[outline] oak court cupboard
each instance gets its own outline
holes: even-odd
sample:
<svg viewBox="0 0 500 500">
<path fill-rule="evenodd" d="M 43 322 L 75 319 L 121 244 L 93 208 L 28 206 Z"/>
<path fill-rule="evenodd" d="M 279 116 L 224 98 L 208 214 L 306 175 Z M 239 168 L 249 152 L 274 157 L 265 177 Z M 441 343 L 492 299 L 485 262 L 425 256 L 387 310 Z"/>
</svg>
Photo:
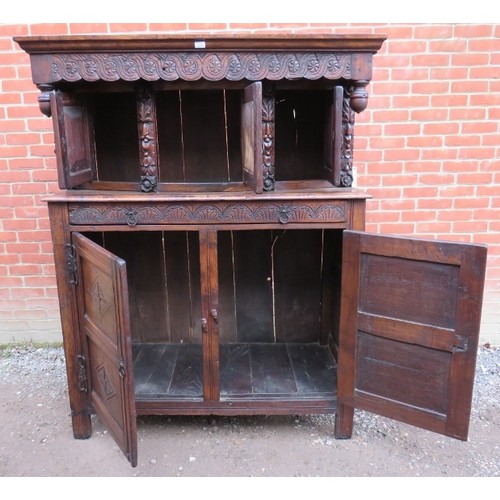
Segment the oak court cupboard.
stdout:
<svg viewBox="0 0 500 500">
<path fill-rule="evenodd" d="M 53 120 L 60 192 L 48 197 L 74 436 L 82 440 L 91 436 L 91 414 L 97 413 L 134 467 L 137 463 L 136 415 L 230 415 L 336 413 L 335 434 L 338 439 L 351 437 L 354 408 L 360 408 L 463 440 L 467 440 L 487 249 L 483 246 L 364 233 L 366 193 L 353 188 L 353 146 L 355 115 L 367 107 L 373 57 L 386 38 L 379 35 L 169 35 L 20 37 L 14 39 L 30 56 L 33 81 L 39 89 L 40 110 Z"/>
</svg>

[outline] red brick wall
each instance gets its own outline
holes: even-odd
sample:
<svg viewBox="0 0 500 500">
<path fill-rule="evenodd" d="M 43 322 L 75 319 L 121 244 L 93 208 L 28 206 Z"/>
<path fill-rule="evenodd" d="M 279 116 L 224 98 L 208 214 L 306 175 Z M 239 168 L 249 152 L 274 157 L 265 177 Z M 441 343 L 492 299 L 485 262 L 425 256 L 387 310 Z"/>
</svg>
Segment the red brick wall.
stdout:
<svg viewBox="0 0 500 500">
<path fill-rule="evenodd" d="M 389 38 L 375 58 L 368 109 L 357 118 L 354 165 L 357 171 L 357 186 L 368 189 L 374 198 L 368 203 L 367 231 L 402 234 L 489 244 L 489 253 L 481 336 L 483 342 L 500 343 L 500 79 L 500 26 L 489 24 L 361 24 L 355 25 L 262 23 L 258 24 L 99 24 L 51 24 L 0 25 L 0 342 L 28 339 L 39 341 L 60 340 L 59 317 L 46 207 L 42 198 L 57 189 L 51 120 L 40 115 L 37 103 L 38 92 L 31 82 L 29 59 L 12 40 L 12 36 L 66 34 L 222 30 L 357 33 L 385 33 Z"/>
</svg>

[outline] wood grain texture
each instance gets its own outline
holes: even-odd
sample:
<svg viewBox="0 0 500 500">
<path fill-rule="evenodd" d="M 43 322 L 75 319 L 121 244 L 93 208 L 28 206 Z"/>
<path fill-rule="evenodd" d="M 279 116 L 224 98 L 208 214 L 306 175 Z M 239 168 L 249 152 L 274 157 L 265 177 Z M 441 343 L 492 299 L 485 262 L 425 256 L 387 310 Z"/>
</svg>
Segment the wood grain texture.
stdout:
<svg viewBox="0 0 500 500">
<path fill-rule="evenodd" d="M 349 297 L 342 302 L 339 371 L 339 397 L 341 405 L 354 406 L 463 440 L 467 440 L 477 345 L 479 334 L 479 320 L 486 262 L 486 250 L 485 246 L 377 235 L 348 231 L 344 233 L 343 292 Z M 347 429 L 350 424 L 344 421 L 343 428 Z"/>
<path fill-rule="evenodd" d="M 265 400 L 283 399 L 300 401 L 307 400 L 334 400 L 336 396 L 336 364 L 329 349 L 316 343 L 310 344 L 294 343 L 280 344 L 250 343 L 220 344 L 220 401 Z M 136 398 L 140 400 L 181 399 L 189 400 L 202 397 L 202 364 L 201 345 L 195 344 L 146 343 L 134 345 L 134 375 L 136 383 Z"/>
</svg>

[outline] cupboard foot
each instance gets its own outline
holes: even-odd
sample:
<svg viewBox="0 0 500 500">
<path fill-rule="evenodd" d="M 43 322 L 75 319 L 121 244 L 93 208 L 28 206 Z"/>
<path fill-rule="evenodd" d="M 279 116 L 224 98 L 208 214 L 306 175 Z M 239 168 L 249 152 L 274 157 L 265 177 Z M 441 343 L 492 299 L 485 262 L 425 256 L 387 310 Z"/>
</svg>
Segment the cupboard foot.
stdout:
<svg viewBox="0 0 500 500">
<path fill-rule="evenodd" d="M 92 430 L 91 417 L 86 410 L 84 414 L 83 412 L 78 413 L 72 412 L 72 421 L 73 435 L 75 439 L 89 439 L 92 434 Z"/>
<path fill-rule="evenodd" d="M 352 437 L 353 425 L 354 411 L 353 407 L 340 404 L 337 411 L 335 419 L 335 437 L 338 439 L 348 439 Z"/>
</svg>

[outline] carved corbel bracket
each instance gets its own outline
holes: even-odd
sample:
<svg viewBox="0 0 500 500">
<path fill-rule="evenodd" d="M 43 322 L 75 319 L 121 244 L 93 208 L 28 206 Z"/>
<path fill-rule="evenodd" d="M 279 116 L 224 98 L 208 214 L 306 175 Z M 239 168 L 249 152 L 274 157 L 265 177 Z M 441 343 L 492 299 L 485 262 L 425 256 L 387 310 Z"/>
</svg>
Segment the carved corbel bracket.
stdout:
<svg viewBox="0 0 500 500">
<path fill-rule="evenodd" d="M 353 87 L 350 93 L 350 105 L 353 111 L 360 113 L 366 109 L 368 102 L 368 93 L 366 87 L 370 81 L 367 80 L 358 80 L 353 83 Z"/>
<path fill-rule="evenodd" d="M 47 117 L 51 117 L 50 97 L 51 93 L 54 89 L 53 85 L 45 84 L 41 84 L 36 86 L 41 92 L 38 98 L 39 107 L 41 112 Z"/>
</svg>

